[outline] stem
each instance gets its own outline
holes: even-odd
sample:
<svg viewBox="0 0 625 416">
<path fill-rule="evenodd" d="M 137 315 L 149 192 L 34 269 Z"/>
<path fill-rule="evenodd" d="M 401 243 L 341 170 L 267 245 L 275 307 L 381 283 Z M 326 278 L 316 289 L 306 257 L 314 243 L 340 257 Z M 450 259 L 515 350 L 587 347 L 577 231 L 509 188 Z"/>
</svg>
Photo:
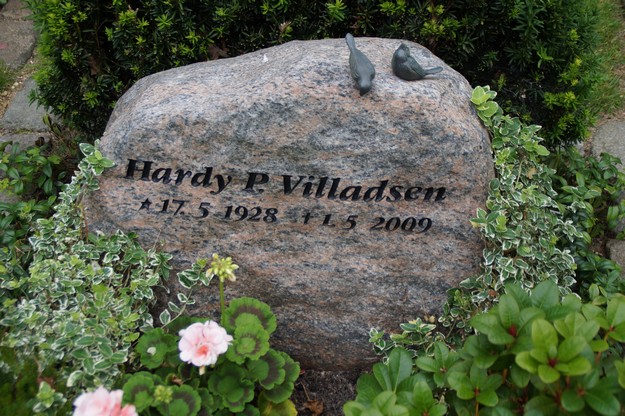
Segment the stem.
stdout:
<svg viewBox="0 0 625 416">
<path fill-rule="evenodd" d="M 219 285 L 220 305 L 221 323 L 223 327 L 224 322 L 224 318 L 225 304 L 224 285 L 224 282 L 220 277 L 219 281 Z"/>
</svg>

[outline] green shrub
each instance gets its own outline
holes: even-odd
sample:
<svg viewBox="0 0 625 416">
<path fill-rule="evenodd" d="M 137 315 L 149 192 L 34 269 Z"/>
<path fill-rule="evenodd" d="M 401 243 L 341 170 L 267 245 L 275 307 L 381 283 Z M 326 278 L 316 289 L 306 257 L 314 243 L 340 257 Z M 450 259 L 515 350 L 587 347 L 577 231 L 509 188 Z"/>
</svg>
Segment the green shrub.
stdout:
<svg viewBox="0 0 625 416">
<path fill-rule="evenodd" d="M 421 43 L 463 74 L 474 84 L 491 84 L 500 94 L 500 100 L 506 110 L 543 126 L 548 146 L 579 141 L 585 137 L 586 130 L 598 108 L 596 104 L 606 100 L 606 90 L 598 97 L 599 86 L 610 77 L 603 56 L 596 52 L 597 47 L 609 34 L 602 31 L 610 17 L 599 13 L 606 4 L 588 0 L 477 1 L 473 0 L 452 2 L 396 0 L 336 0 L 328 2 L 312 2 L 300 0 L 232 1 L 194 0 L 136 1 L 26 0 L 34 14 L 35 23 L 42 33 L 40 45 L 45 61 L 37 76 L 39 101 L 72 125 L 96 137 L 101 133 L 117 99 L 139 78 L 168 68 L 225 56 L 234 56 L 294 39 L 343 38 L 348 31 L 356 35 L 406 39 Z"/>
<path fill-rule="evenodd" d="M 613 237 L 615 228 L 625 217 L 625 201 L 618 201 L 625 186 L 625 175 L 619 169 L 620 160 L 606 153 L 601 154 L 599 158 L 582 156 L 576 148 L 571 147 L 552 154 L 545 162 L 550 164 L 555 170 L 553 177 L 554 189 L 557 193 L 556 200 L 558 204 L 568 207 L 565 215 L 582 233 L 584 237 L 576 239 L 570 246 L 570 250 L 573 254 L 577 265 L 576 278 L 578 282 L 577 292 L 587 299 L 589 285 L 597 284 L 608 293 L 625 293 L 625 280 L 621 278 L 621 267 L 613 261 L 597 254 L 596 250 L 601 251 L 595 242 L 602 243 L 604 237 Z"/>
<path fill-rule="evenodd" d="M 344 404 L 346 416 L 447 414 L 472 415 L 559 415 L 563 414 L 622 415 L 625 396 L 625 362 L 622 358 L 625 335 L 625 298 L 622 294 L 607 298 L 598 295 L 586 304 L 573 294 L 561 297 L 558 287 L 551 281 L 544 281 L 528 292 L 519 284 L 510 284 L 494 307 L 473 317 L 471 323 L 478 333 L 467 338 L 457 352 L 443 342 L 435 343 L 430 354 L 421 353 L 414 361 L 409 353 L 400 349 L 393 349 L 386 364 L 375 364 L 372 374 L 365 374 L 358 379 L 356 400 Z"/>
<path fill-rule="evenodd" d="M 585 237 L 574 223 L 566 218 L 567 210 L 577 208 L 558 203 L 551 181 L 555 171 L 544 164 L 543 159 L 550 152 L 540 144 L 542 140 L 537 134 L 539 126 L 525 124 L 517 118 L 506 116 L 493 100 L 495 92 L 479 87 L 474 90 L 472 100 L 480 117 L 491 132 L 493 150 L 495 155 L 495 166 L 496 178 L 491 181 L 485 209 L 477 209 L 477 217 L 470 222 L 479 229 L 485 241 L 483 275 L 463 282 L 463 286 L 473 291 L 473 303 L 478 304 L 489 300 L 508 283 L 518 282 L 529 289 L 542 280 L 551 280 L 556 282 L 564 293 L 568 293 L 575 282 L 575 263 L 569 247 L 575 241 Z"/>
<path fill-rule="evenodd" d="M 37 411 L 54 413 L 68 404 L 66 397 L 71 397 L 81 388 L 110 383 L 119 377 L 121 366 L 129 360 L 129 348 L 139 335 L 139 329 L 151 327 L 152 318 L 147 307 L 156 299 L 151 288 L 157 285 L 168 270 L 166 255 L 140 249 L 135 236 L 118 233 L 112 236 L 95 235 L 87 236 L 79 202 L 84 191 L 98 187 L 95 176 L 111 165 L 92 145 L 82 146 L 86 156 L 72 182 L 61 193 L 52 218 L 38 218 L 36 232 L 30 238 L 33 258 L 27 273 L 7 273 L 2 275 L 0 294 L 2 309 L 0 314 L 1 346 L 13 349 L 16 357 L 7 361 L 4 355 L 1 360 L 12 369 L 12 377 L 18 378 L 24 371 L 16 371 L 33 359 L 37 362 L 37 397 L 30 397 L 29 408 Z"/>
<path fill-rule="evenodd" d="M 4 178 L 0 180 L 0 192 L 12 198 L 0 203 L 0 277 L 0 287 L 5 287 L 12 280 L 12 276 L 25 276 L 28 265 L 32 258 L 32 251 L 28 241 L 37 220 L 43 218 L 47 218 L 50 214 L 64 173 L 59 171 L 60 157 L 50 152 L 49 146 L 40 146 L 36 145 L 28 148 L 22 148 L 19 144 L 8 141 L 0 144 L 0 172 Z"/>
</svg>

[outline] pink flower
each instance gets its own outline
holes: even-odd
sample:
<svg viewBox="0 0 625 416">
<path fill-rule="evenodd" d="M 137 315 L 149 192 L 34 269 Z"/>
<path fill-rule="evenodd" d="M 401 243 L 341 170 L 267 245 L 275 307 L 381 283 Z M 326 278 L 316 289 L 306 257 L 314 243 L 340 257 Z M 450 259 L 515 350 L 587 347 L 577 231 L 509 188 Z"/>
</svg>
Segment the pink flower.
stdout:
<svg viewBox="0 0 625 416">
<path fill-rule="evenodd" d="M 179 341 L 180 359 L 184 362 L 190 363 L 196 366 L 201 367 L 215 364 L 219 355 L 225 353 L 233 338 L 227 334 L 226 330 L 213 321 L 210 320 L 204 323 L 194 323 L 187 328 L 180 331 L 181 340 Z"/>
<path fill-rule="evenodd" d="M 99 387 L 95 392 L 84 393 L 77 397 L 74 403 L 75 408 L 73 416 L 138 416 L 134 405 L 127 405 L 122 408 L 121 404 L 122 402 L 123 390 L 116 390 L 110 392 L 103 387 Z"/>
</svg>

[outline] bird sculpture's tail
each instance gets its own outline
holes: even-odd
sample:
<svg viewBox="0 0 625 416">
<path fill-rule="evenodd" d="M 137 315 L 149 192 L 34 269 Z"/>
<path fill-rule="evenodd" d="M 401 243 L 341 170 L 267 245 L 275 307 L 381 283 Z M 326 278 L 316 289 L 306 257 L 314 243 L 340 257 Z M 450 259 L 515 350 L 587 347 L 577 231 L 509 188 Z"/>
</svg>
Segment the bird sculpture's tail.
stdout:
<svg viewBox="0 0 625 416">
<path fill-rule="evenodd" d="M 442 67 L 438 66 L 436 67 L 430 68 L 425 70 L 426 74 L 435 74 L 440 72 L 444 69 Z"/>
<path fill-rule="evenodd" d="M 354 37 L 349 33 L 347 33 L 345 37 L 346 42 L 351 52 L 352 50 L 352 52 L 357 49 L 356 48 Z"/>
</svg>

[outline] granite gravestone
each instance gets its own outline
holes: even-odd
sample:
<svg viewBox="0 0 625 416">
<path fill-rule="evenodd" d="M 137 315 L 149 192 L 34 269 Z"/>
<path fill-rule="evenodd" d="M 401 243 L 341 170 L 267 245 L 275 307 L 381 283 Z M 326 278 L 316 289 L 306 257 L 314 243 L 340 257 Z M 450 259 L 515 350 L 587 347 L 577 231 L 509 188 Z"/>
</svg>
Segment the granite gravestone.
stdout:
<svg viewBox="0 0 625 416">
<path fill-rule="evenodd" d="M 419 81 L 407 82 L 393 75 L 390 62 L 400 40 L 357 37 L 358 47 L 372 60 L 377 72 L 371 91 L 361 97 L 351 77 L 348 62 L 349 51 L 343 39 L 296 41 L 234 58 L 200 63 L 159 73 L 141 80 L 120 99 L 100 143 L 102 152 L 117 164 L 100 178 L 100 189 L 85 202 L 90 229 L 136 231 L 146 247 L 157 244 L 174 255 L 178 271 L 199 257 L 230 256 L 239 266 L 237 282 L 227 285 L 226 297 L 252 296 L 268 302 L 278 317 L 278 329 L 272 338 L 275 346 L 292 354 L 305 368 L 344 369 L 368 365 L 376 359 L 367 340 L 371 326 L 395 332 L 401 322 L 440 311 L 448 289 L 479 270 L 482 247 L 478 234 L 468 221 L 485 201 L 493 170 L 489 138 L 470 103 L 471 89 L 466 80 L 423 47 L 408 42 L 413 56 L 426 67 L 443 66 L 443 71 Z M 216 287 L 200 291 L 193 314 L 211 316 L 218 306 Z"/>
</svg>

